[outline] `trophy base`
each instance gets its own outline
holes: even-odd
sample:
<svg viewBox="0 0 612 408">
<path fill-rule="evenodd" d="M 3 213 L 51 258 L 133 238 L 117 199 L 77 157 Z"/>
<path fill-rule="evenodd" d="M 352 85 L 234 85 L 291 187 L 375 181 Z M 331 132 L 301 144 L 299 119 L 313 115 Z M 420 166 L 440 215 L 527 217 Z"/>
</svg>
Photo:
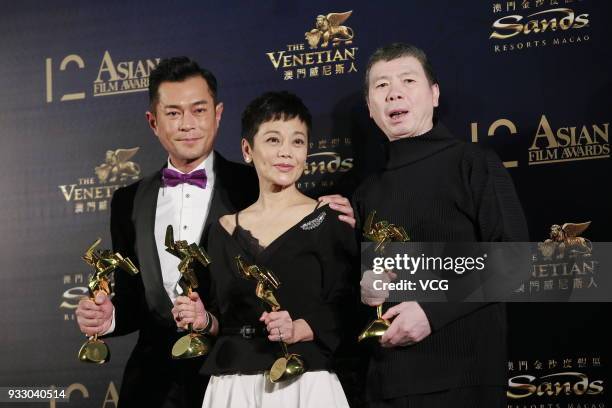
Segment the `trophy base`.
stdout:
<svg viewBox="0 0 612 408">
<path fill-rule="evenodd" d="M 276 383 L 292 379 L 297 377 L 305 372 L 304 363 L 298 354 L 291 354 L 286 357 L 281 357 L 276 360 L 269 371 L 268 377 L 272 383 Z"/>
<path fill-rule="evenodd" d="M 383 319 L 376 319 L 370 323 L 364 331 L 358 336 L 358 341 L 362 341 L 372 339 L 376 340 L 383 336 L 383 335 L 390 325 L 390 321 Z"/>
<path fill-rule="evenodd" d="M 84 343 L 80 349 L 78 355 L 78 359 L 83 362 L 93 363 L 100 364 L 104 364 L 110 360 L 110 352 L 108 347 L 103 341 L 95 339 L 97 340 L 89 340 Z"/>
<path fill-rule="evenodd" d="M 209 340 L 200 335 L 194 333 L 190 333 L 177 340 L 172 349 L 172 359 L 185 359 L 199 357 L 208 354 L 210 347 Z"/>
</svg>

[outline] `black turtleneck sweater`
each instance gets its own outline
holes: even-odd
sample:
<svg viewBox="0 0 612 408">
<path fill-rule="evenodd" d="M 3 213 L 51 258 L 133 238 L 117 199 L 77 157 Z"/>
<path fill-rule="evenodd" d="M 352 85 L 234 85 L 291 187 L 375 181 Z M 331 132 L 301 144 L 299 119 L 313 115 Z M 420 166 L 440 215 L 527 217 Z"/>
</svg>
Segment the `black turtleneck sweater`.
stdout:
<svg viewBox="0 0 612 408">
<path fill-rule="evenodd" d="M 378 211 L 376 217 L 404 227 L 414 242 L 457 242 L 528 241 L 525 219 L 511 179 L 497 156 L 492 152 L 454 138 L 443 125 L 437 124 L 432 130 L 420 136 L 402 139 L 389 143 L 387 164 L 383 171 L 366 179 L 354 194 L 354 206 L 360 222 L 373 210 Z M 464 386 L 487 385 L 503 385 L 506 381 L 506 335 L 504 306 L 499 304 L 465 303 L 420 303 L 432 327 L 432 334 L 416 345 L 389 349 L 374 347 L 370 361 L 367 383 L 369 398 L 375 400 L 436 391 Z"/>
</svg>

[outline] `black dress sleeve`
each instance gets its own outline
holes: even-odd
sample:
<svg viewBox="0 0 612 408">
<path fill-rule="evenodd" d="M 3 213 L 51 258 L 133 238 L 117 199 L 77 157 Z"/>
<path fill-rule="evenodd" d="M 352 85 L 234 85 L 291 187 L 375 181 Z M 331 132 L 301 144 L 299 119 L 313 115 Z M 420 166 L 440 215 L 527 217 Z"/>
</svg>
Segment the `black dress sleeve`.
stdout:
<svg viewBox="0 0 612 408">
<path fill-rule="evenodd" d="M 351 317 L 353 299 L 354 281 L 358 281 L 358 271 L 355 267 L 355 261 L 357 257 L 357 245 L 353 229 L 347 224 L 337 219 L 339 212 L 328 210 L 326 227 L 319 230 L 317 245 L 320 251 L 319 257 L 322 269 L 321 303 L 301 317 L 308 323 L 314 333 L 314 339 L 322 348 L 331 353 L 335 351 L 339 344 L 347 322 Z"/>
<path fill-rule="evenodd" d="M 211 259 L 211 263 L 206 267 L 198 268 L 197 273 L 199 286 L 196 290 L 202 301 L 206 310 L 214 315 L 219 323 L 221 322 L 219 308 L 216 293 L 216 282 L 213 276 L 213 268 L 222 268 L 226 260 L 223 258 L 220 250 L 223 246 L 222 242 L 224 237 L 219 228 L 222 228 L 219 223 L 215 220 L 211 226 L 210 232 L 207 238 L 206 246 L 206 250 Z"/>
<path fill-rule="evenodd" d="M 145 321 L 144 316 L 147 309 L 142 280 L 139 274 L 133 276 L 122 270 L 118 269 L 114 274 L 114 294 L 112 301 L 115 308 L 115 329 L 108 337 L 124 335 L 139 330 L 141 325 Z M 135 232 L 131 217 L 133 206 L 133 199 L 137 184 L 120 189 L 115 192 L 111 201 L 111 234 L 113 251 L 117 252 L 133 261 L 136 267 L 139 268 L 139 263 L 135 251 Z"/>
</svg>

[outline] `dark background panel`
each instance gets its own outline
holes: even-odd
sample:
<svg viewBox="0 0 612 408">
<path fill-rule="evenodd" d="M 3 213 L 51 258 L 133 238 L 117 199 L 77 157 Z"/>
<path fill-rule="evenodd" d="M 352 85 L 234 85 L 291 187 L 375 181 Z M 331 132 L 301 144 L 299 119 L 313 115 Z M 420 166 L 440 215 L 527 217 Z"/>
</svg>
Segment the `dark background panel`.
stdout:
<svg viewBox="0 0 612 408">
<path fill-rule="evenodd" d="M 96 177 L 95 167 L 104 163 L 106 151 L 140 147 L 132 159 L 142 176 L 160 167 L 167 158 L 146 123 L 147 92 L 94 96 L 93 89 L 106 52 L 116 64 L 188 54 L 216 74 L 225 108 L 216 148 L 230 159 L 239 160 L 240 115 L 247 102 L 264 91 L 286 89 L 299 94 L 312 111 L 314 121 L 309 164 L 318 169 L 301 179 L 303 189 L 313 196 L 328 191 L 349 195 L 363 177 L 379 168 L 384 159 L 384 139 L 368 116 L 362 89 L 367 58 L 378 46 L 395 41 L 413 42 L 428 53 L 440 79 L 441 103 L 437 116 L 460 138 L 470 142 L 475 127 L 478 143 L 494 150 L 505 161 L 518 161 L 518 166 L 509 169 L 527 216 L 532 241 L 545 241 L 552 224 L 592 221 L 584 236 L 593 241 L 610 241 L 610 158 L 529 165 L 529 151 L 544 115 L 555 134 L 559 128 L 609 126 L 612 102 L 609 3 L 591 0 L 458 2 L 449 0 L 430 2 L 358 2 L 354 1 L 260 2 L 255 6 L 243 2 L 157 1 L 116 2 L 22 1 L 5 8 L 0 16 L 0 119 L 3 146 L 0 150 L 0 244 L 0 305 L 3 327 L 0 331 L 0 386 L 53 384 L 75 388 L 69 406 L 102 406 L 108 392 L 119 388 L 121 371 L 135 338 L 109 339 L 113 357 L 110 364 L 95 367 L 77 362 L 76 353 L 83 340 L 74 323 L 74 308 L 89 273 L 79 256 L 98 235 L 110 247 L 108 198 L 66 200 L 63 192 L 81 189 L 108 191 L 133 180 L 103 182 Z M 609 304 L 513 304 L 509 306 L 509 380 L 522 373 L 537 377 L 532 383 L 546 388 L 542 376 L 573 370 L 607 386 L 610 336 L 605 328 L 610 314 Z M 304 44 L 304 52 L 309 52 L 303 33 L 312 30 L 317 15 L 354 10 L 345 24 L 355 32 L 354 42 L 327 49 L 356 47 L 355 72 L 284 80 L 284 68 L 275 69 L 266 53 L 287 51 L 287 45 Z M 489 39 L 495 19 L 519 14 L 523 21 L 564 16 L 556 8 L 570 8 L 576 16 L 588 13 L 588 26 L 520 35 L 504 40 Z M 573 390 L 567 395 L 532 395 L 507 402 L 513 406 L 571 406 L 605 403 L 606 392 L 580 395 Z M 488 127 L 500 119 L 510 120 L 516 132 L 502 126 L 487 137 Z M 62 71 L 59 64 L 70 55 L 82 62 L 82 68 L 72 61 Z M 83 99 L 61 101 L 62 95 L 84 91 Z M 318 167 L 320 153 L 333 153 L 323 163 L 324 172 Z M 329 162 L 337 159 L 348 164 L 341 171 Z M 514 50 L 494 52 L 496 46 Z"/>
</svg>

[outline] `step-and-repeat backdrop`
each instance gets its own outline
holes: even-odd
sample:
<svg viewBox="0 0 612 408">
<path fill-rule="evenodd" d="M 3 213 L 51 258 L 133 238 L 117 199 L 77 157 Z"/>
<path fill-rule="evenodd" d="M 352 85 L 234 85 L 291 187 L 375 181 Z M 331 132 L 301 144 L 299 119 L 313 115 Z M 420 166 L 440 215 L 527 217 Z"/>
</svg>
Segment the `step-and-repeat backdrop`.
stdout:
<svg viewBox="0 0 612 408">
<path fill-rule="evenodd" d="M 239 160 L 240 112 L 251 99 L 264 91 L 286 89 L 302 97 L 313 113 L 314 125 L 307 168 L 299 186 L 313 196 L 327 191 L 350 194 L 360 180 L 381 165 L 384 139 L 368 117 L 361 84 L 367 59 L 376 47 L 399 40 L 416 44 L 428 53 L 441 81 L 440 118 L 459 138 L 496 149 L 512 176 L 527 215 L 532 242 L 548 240 L 553 225 L 591 222 L 580 235 L 592 241 L 610 241 L 611 222 L 609 192 L 611 182 L 609 132 L 612 107 L 610 3 L 593 0 L 559 0 L 383 2 L 313 0 L 301 3 L 288 1 L 249 2 L 185 1 L 110 2 L 22 1 L 3 8 L 0 18 L 0 127 L 2 146 L 0 150 L 0 271 L 0 386 L 55 385 L 69 388 L 70 400 L 56 405 L 115 407 L 123 367 L 135 337 L 109 339 L 113 357 L 109 364 L 98 366 L 79 363 L 75 355 L 84 338 L 77 330 L 74 311 L 79 298 L 85 294 L 89 270 L 79 257 L 98 235 L 110 247 L 108 228 L 110 198 L 115 190 L 160 167 L 166 158 L 146 122 L 148 75 L 161 58 L 186 54 L 215 73 L 220 83 L 219 97 L 226 104 L 216 148 L 229 159 Z M 608 304 L 513 304 L 509 306 L 508 407 L 606 407 L 610 345 Z M 523 291 L 579 290 L 597 284 L 598 275 L 611 272 L 598 269 L 596 259 L 579 263 L 566 258 L 540 262 Z"/>
</svg>

